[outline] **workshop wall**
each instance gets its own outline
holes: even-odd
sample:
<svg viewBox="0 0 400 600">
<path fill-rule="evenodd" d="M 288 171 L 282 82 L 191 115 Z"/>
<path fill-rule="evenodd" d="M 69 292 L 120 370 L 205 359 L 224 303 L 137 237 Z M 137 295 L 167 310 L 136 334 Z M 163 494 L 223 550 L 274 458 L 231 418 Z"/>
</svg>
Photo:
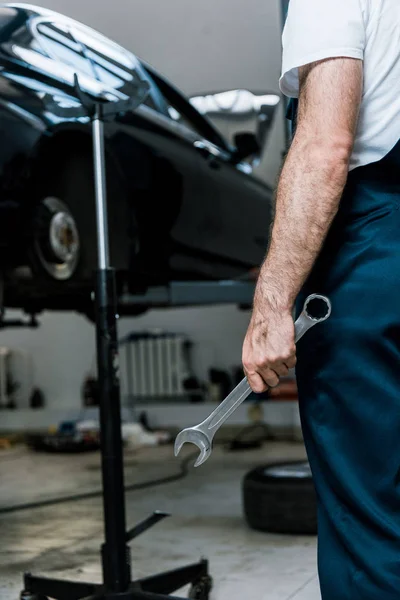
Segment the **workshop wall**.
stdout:
<svg viewBox="0 0 400 600">
<path fill-rule="evenodd" d="M 33 384 L 40 387 L 45 394 L 47 407 L 54 411 L 76 409 L 82 406 L 81 391 L 83 380 L 86 375 L 95 373 L 95 328 L 85 317 L 75 314 L 49 312 L 39 317 L 41 324 L 40 329 L 28 330 L 5 330 L 1 332 L 1 345 L 16 349 L 22 348 L 32 354 L 34 367 Z M 220 306 L 216 307 L 158 310 L 150 311 L 136 318 L 125 318 L 120 320 L 118 330 L 120 339 L 133 331 L 142 331 L 156 328 L 184 334 L 194 342 L 192 353 L 196 375 L 203 380 L 207 379 L 209 366 L 228 370 L 241 363 L 241 345 L 249 319 L 249 312 L 241 311 L 234 306 Z M 10 311 L 9 316 L 19 317 L 18 311 Z"/>
<path fill-rule="evenodd" d="M 96 28 L 145 59 L 168 77 L 189 95 L 238 87 L 277 91 L 280 66 L 280 4 L 278 0 L 203 0 L 197 3 L 184 0 L 116 0 L 109 2 L 94 0 L 41 0 L 40 4 L 68 15 Z M 43 388 L 50 408 L 80 407 L 81 382 L 93 364 L 94 350 L 94 328 L 84 318 L 76 315 L 47 313 L 41 317 L 42 327 L 34 331 L 2 331 L 1 344 L 29 349 L 33 352 L 37 384 Z M 195 368 L 199 377 L 205 377 L 210 365 L 225 368 L 240 363 L 241 345 L 249 314 L 230 307 L 160 311 L 152 311 L 136 319 L 123 320 L 120 325 L 121 335 L 131 330 L 155 327 L 187 333 L 196 344 L 194 352 Z M 284 118 L 279 114 L 262 167 L 263 176 L 270 182 L 274 181 L 280 164 L 284 141 Z"/>
</svg>

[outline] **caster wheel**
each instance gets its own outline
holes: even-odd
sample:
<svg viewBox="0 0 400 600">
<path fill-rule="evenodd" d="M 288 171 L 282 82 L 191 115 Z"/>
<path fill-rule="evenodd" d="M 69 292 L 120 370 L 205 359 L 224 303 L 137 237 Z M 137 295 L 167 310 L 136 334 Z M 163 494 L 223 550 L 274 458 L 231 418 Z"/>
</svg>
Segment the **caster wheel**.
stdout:
<svg viewBox="0 0 400 600">
<path fill-rule="evenodd" d="M 210 593 L 212 589 L 213 584 L 213 580 L 209 575 L 205 575 L 193 584 L 190 590 L 189 595 L 189 600 L 210 600 Z"/>
</svg>

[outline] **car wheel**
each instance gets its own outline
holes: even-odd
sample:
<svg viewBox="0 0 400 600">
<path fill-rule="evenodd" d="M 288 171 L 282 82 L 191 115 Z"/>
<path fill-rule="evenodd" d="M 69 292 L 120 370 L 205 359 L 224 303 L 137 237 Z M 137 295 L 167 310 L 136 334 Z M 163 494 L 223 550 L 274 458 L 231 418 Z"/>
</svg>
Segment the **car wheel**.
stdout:
<svg viewBox="0 0 400 600">
<path fill-rule="evenodd" d="M 290 463 L 273 464 L 258 467 L 247 474 L 243 482 L 243 503 L 245 518 L 251 528 L 274 533 L 301 534 L 317 534 L 317 501 L 310 467 L 307 462 Z"/>
<path fill-rule="evenodd" d="M 29 261 L 35 276 L 52 283 L 52 288 L 57 287 L 64 289 L 66 282 L 93 287 L 93 273 L 97 266 L 96 213 L 95 208 L 92 156 L 88 152 L 62 157 L 62 166 L 53 173 L 42 174 L 36 187 L 36 199 L 32 216 L 29 250 Z M 108 198 L 114 200 L 108 202 L 108 214 L 111 260 L 116 269 L 127 269 L 128 259 L 130 217 L 123 187 L 120 180 L 112 166 L 107 163 L 107 188 Z"/>
<path fill-rule="evenodd" d="M 33 231 L 33 252 L 38 267 L 54 281 L 63 281 L 71 279 L 76 272 L 80 257 L 80 238 L 75 218 L 67 204 L 55 196 L 49 196 L 42 199 L 36 207 Z"/>
</svg>

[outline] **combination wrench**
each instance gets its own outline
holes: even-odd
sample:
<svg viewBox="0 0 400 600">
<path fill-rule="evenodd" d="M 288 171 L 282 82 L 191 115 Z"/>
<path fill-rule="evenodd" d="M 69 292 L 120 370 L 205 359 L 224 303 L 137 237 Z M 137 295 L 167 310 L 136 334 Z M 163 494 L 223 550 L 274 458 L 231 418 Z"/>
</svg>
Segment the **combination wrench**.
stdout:
<svg viewBox="0 0 400 600">
<path fill-rule="evenodd" d="M 199 425 L 182 430 L 178 435 L 175 441 L 174 452 L 177 457 L 183 445 L 187 442 L 195 444 L 200 449 L 200 454 L 196 461 L 194 466 L 197 467 L 204 463 L 209 457 L 212 451 L 212 442 L 215 434 L 222 425 L 230 416 L 244 401 L 253 392 L 246 377 L 245 377 L 217 408 L 213 411 L 211 415 L 201 423 Z M 295 323 L 295 339 L 296 343 L 301 339 L 308 330 L 317 324 L 327 320 L 331 314 L 331 305 L 330 301 L 327 297 L 316 294 L 311 294 L 306 300 L 302 312 Z M 311 301 L 318 301 L 320 306 L 322 302 L 323 311 L 319 310 L 318 313 L 313 315 L 310 306 Z"/>
</svg>

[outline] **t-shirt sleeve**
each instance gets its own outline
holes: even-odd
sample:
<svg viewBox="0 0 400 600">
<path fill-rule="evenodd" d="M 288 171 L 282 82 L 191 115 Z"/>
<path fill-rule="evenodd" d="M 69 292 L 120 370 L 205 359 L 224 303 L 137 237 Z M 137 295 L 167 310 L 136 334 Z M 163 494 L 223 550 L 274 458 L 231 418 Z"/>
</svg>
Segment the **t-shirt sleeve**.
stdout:
<svg viewBox="0 0 400 600">
<path fill-rule="evenodd" d="M 281 92 L 288 96 L 297 99 L 299 91 L 299 67 L 325 59 L 339 57 L 348 57 L 363 60 L 366 38 L 365 16 L 360 4 L 360 0 L 290 0 L 288 14 L 283 34 L 283 54 L 282 75 L 280 81 Z"/>
</svg>

